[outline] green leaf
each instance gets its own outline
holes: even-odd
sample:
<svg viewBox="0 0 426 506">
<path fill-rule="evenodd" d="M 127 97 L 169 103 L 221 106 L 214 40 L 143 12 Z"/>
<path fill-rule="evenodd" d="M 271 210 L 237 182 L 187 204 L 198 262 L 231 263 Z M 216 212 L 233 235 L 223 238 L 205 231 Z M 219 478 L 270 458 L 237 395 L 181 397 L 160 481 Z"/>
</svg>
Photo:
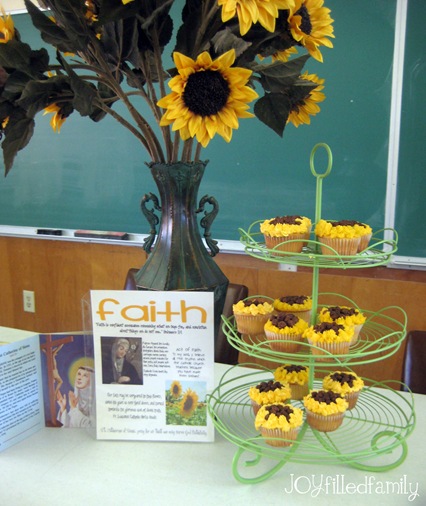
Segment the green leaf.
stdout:
<svg viewBox="0 0 426 506">
<path fill-rule="evenodd" d="M 24 0 L 34 26 L 39 30 L 44 41 L 52 45 L 62 52 L 75 52 L 84 51 L 87 47 L 89 40 L 90 29 L 85 18 L 85 10 L 84 3 L 79 0 L 64 0 L 47 2 L 57 22 L 53 21 L 41 11 L 29 0 Z M 66 30 L 61 28 L 61 21 L 66 26 Z"/>
<path fill-rule="evenodd" d="M 121 1 L 113 0 L 99 0 L 99 12 L 98 19 L 100 24 L 103 25 L 107 23 L 119 21 L 119 20 L 135 16 L 139 12 L 140 6 L 140 2 L 136 0 L 125 5 Z"/>
<path fill-rule="evenodd" d="M 263 76 L 266 76 L 278 79 L 288 77 L 299 77 L 308 58 L 310 58 L 308 54 L 293 59 L 286 62 L 277 61 L 269 64 L 260 64 L 252 66 L 251 69 L 256 72 Z"/>
<path fill-rule="evenodd" d="M 19 114 L 11 117 L 5 130 L 5 139 L 2 144 L 5 168 L 5 175 L 6 177 L 12 167 L 17 152 L 25 147 L 29 142 L 33 134 L 35 124 L 33 118 L 28 118 L 23 114 Z"/>
<path fill-rule="evenodd" d="M 71 51 L 70 43 L 66 31 L 60 27 L 46 15 L 39 10 L 31 1 L 25 0 L 25 4 L 30 15 L 33 24 L 40 32 L 43 40 L 47 43 L 52 45 L 61 51 Z"/>
<path fill-rule="evenodd" d="M 14 101 L 19 98 L 30 78 L 27 74 L 19 71 L 14 71 L 8 78 L 4 86 L 3 91 L 1 95 L 2 97 L 11 101 Z"/>
<path fill-rule="evenodd" d="M 65 76 L 57 76 L 45 80 L 33 81 L 28 82 L 23 91 L 20 99 L 16 103 L 21 107 L 27 111 L 27 116 L 34 117 L 37 113 L 45 108 L 57 98 L 61 97 L 65 92 L 68 96 L 72 95 L 68 82 L 68 78 Z"/>
<path fill-rule="evenodd" d="M 254 104 L 254 112 L 257 118 L 282 137 L 291 108 L 291 104 L 290 100 L 286 95 L 279 93 L 267 93 Z"/>
<path fill-rule="evenodd" d="M 21 42 L 15 39 L 11 39 L 7 44 L 0 44 L 0 66 L 6 69 L 16 69 L 20 70 L 24 72 L 29 72 L 29 66 L 31 51 L 32 51 L 29 45 Z"/>
<path fill-rule="evenodd" d="M 62 56 L 58 53 L 58 59 L 68 74 L 69 78 L 69 83 L 74 94 L 74 98 L 72 102 L 75 109 L 79 112 L 81 116 L 90 116 L 94 110 L 94 101 L 98 98 L 98 94 L 96 88 L 93 84 L 86 81 L 81 78 L 75 73 L 71 67 Z"/>
<path fill-rule="evenodd" d="M 235 50 L 236 58 L 245 52 L 250 45 L 250 43 L 245 41 L 242 38 L 235 36 L 229 28 L 226 28 L 216 33 L 212 39 L 214 49 L 217 54 L 222 54 L 226 52 L 231 49 Z"/>
</svg>

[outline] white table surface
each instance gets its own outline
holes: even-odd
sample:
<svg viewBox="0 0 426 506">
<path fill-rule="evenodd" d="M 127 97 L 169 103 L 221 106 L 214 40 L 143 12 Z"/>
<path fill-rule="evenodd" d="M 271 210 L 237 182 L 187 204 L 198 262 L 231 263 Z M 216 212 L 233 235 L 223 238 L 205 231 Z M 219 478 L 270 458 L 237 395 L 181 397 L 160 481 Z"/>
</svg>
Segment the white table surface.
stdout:
<svg viewBox="0 0 426 506">
<path fill-rule="evenodd" d="M 333 504 L 351 505 L 400 506 L 404 504 L 426 505 L 426 442 L 425 438 L 426 396 L 415 395 L 417 421 L 415 431 L 408 437 L 408 456 L 400 466 L 384 473 L 369 473 L 343 465 L 329 465 L 288 463 L 272 477 L 257 484 L 241 484 L 232 474 L 232 463 L 237 447 L 216 433 L 215 443 L 180 443 L 103 441 L 95 440 L 85 429 L 65 429 L 45 428 L 29 438 L 0 453 L 0 506 L 62 506 L 83 504 L 88 506 L 157 505 L 189 506 L 196 505 L 288 505 L 319 506 Z M 416 489 L 419 495 L 410 501 L 408 495 L 401 493 L 379 493 L 381 483 L 384 487 L 388 481 Z M 360 492 L 345 493 L 343 487 L 333 488 L 332 483 L 354 484 Z M 215 370 L 217 383 L 229 367 L 216 363 Z M 313 491 L 322 479 L 323 490 Z M 369 482 L 371 494 L 362 485 Z M 295 482 L 297 490 L 290 491 Z M 328 480 L 329 488 L 324 487 Z"/>
</svg>

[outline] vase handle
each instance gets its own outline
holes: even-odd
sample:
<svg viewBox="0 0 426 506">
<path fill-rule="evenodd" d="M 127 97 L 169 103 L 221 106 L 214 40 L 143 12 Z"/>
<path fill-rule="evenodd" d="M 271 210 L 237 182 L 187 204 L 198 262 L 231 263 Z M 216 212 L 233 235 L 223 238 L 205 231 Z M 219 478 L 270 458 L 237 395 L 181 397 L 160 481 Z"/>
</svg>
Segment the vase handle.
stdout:
<svg viewBox="0 0 426 506">
<path fill-rule="evenodd" d="M 211 238 L 210 228 L 219 210 L 219 205 L 216 199 L 212 196 L 204 195 L 200 200 L 198 208 L 195 213 L 199 213 L 204 211 L 204 217 L 200 220 L 200 224 L 203 229 L 204 227 L 204 233 L 203 235 L 206 241 L 209 251 L 210 256 L 214 257 L 219 251 L 219 247 L 217 245 L 217 241 Z M 206 203 L 214 206 L 210 212 L 203 210 Z"/>
<path fill-rule="evenodd" d="M 159 201 L 156 195 L 150 192 L 150 193 L 144 195 L 141 201 L 141 208 L 142 212 L 151 226 L 151 229 L 148 237 L 144 239 L 143 249 L 149 254 L 157 234 L 157 230 L 156 228 L 159 223 L 159 217 L 155 214 L 155 210 L 162 212 L 161 211 L 161 206 L 159 205 Z M 151 201 L 153 202 L 153 209 L 147 209 L 146 204 Z"/>
</svg>

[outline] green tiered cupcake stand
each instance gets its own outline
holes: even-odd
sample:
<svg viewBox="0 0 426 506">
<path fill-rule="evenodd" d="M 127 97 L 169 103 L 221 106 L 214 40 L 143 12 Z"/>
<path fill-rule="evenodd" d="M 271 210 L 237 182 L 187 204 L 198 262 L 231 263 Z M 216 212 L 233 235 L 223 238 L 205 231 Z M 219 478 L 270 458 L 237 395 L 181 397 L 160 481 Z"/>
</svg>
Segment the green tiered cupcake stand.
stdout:
<svg viewBox="0 0 426 506">
<path fill-rule="evenodd" d="M 335 431 L 326 433 L 311 429 L 305 421 L 295 443 L 290 447 L 274 447 L 268 445 L 254 427 L 254 416 L 248 394 L 249 387 L 273 378 L 272 370 L 248 363 L 232 367 L 223 375 L 219 384 L 209 397 L 208 406 L 209 412 L 219 433 L 238 447 L 231 466 L 235 478 L 242 483 L 258 483 L 272 476 L 288 462 L 334 464 L 343 464 L 367 471 L 385 471 L 396 467 L 403 462 L 407 454 L 407 438 L 415 427 L 414 399 L 412 394 L 403 394 L 391 387 L 397 382 L 374 382 L 364 378 L 365 386 L 354 409 L 346 412 L 342 426 Z M 318 293 L 319 270 L 325 268 L 355 269 L 386 265 L 396 251 L 397 235 L 395 231 L 382 229 L 374 234 L 367 249 L 353 256 L 321 255 L 320 242 L 310 239 L 300 254 L 266 249 L 258 222 L 254 222 L 247 231 L 240 229 L 241 240 L 248 254 L 262 260 L 312 268 L 312 324 L 314 324 L 318 310 L 327 305 L 344 305 L 358 308 L 367 318 L 357 341 L 345 355 L 329 355 L 326 362 L 312 352 L 312 346 L 303 342 L 298 353 L 286 353 L 271 350 L 266 339 L 247 336 L 241 337 L 237 332 L 234 317 L 228 318 L 222 316 L 224 332 L 232 346 L 247 355 L 281 365 L 286 363 L 309 366 L 309 388 L 321 388 L 323 376 L 341 368 L 350 369 L 354 366 L 381 361 L 391 356 L 398 351 L 406 335 L 406 313 L 395 305 L 374 312 L 359 308 L 355 302 L 341 295 L 330 293 Z M 332 156 L 328 145 L 321 143 L 313 148 L 310 159 L 310 169 L 316 180 L 316 199 L 315 224 L 321 219 L 322 181 L 331 172 Z M 321 146 L 327 151 L 328 165 L 324 173 L 318 174 L 314 167 L 314 155 Z M 292 404 L 303 409 L 303 402 L 291 400 Z"/>
</svg>

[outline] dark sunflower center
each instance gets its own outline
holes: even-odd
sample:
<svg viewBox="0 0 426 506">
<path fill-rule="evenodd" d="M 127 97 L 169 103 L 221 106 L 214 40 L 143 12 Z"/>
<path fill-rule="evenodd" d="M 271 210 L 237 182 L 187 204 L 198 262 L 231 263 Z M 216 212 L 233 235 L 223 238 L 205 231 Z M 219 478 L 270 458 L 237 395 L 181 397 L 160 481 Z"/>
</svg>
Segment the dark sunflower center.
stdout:
<svg viewBox="0 0 426 506">
<path fill-rule="evenodd" d="M 229 85 L 220 72 L 216 71 L 207 70 L 191 74 L 188 78 L 183 96 L 184 103 L 193 114 L 199 115 L 204 117 L 216 114 L 223 109 L 227 102 L 230 92 Z"/>
<path fill-rule="evenodd" d="M 184 409 L 185 411 L 189 411 L 192 410 L 194 403 L 194 401 L 192 397 L 191 396 L 187 397 L 187 398 L 184 403 Z"/>
<path fill-rule="evenodd" d="M 309 13 L 305 5 L 303 5 L 296 13 L 296 15 L 300 15 L 302 19 L 301 23 L 300 28 L 305 34 L 310 35 L 310 34 L 312 30 L 312 24 L 310 18 Z"/>
</svg>

